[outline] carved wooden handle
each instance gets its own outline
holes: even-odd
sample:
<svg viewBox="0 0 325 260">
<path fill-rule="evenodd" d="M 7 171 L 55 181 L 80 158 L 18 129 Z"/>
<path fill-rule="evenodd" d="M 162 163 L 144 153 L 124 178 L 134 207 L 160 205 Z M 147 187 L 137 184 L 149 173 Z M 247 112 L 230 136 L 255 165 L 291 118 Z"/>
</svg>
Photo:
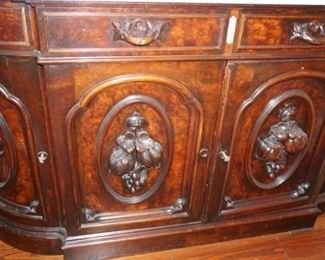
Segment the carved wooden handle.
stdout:
<svg viewBox="0 0 325 260">
<path fill-rule="evenodd" d="M 127 19 L 122 21 L 113 21 L 112 23 L 114 27 L 114 40 L 122 40 L 134 45 L 139 46 L 144 46 L 148 45 L 158 39 L 165 40 L 168 23 L 162 22 L 152 21 L 140 19 Z"/>
<path fill-rule="evenodd" d="M 305 23 L 294 23 L 293 25 L 293 29 L 292 34 L 290 40 L 296 39 L 297 38 L 307 42 L 314 45 L 320 45 L 325 44 L 325 24 L 321 23 L 317 20 L 313 20 L 313 21 Z"/>
</svg>

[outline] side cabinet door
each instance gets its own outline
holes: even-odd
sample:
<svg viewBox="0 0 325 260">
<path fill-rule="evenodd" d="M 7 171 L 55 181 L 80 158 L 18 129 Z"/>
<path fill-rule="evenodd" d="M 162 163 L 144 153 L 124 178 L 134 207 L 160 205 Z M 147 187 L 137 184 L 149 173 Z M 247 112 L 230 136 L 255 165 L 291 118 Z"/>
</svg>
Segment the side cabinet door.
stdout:
<svg viewBox="0 0 325 260">
<path fill-rule="evenodd" d="M 228 66 L 227 92 L 229 97 L 224 108 L 224 119 L 220 136 L 218 165 L 219 173 L 225 172 L 225 185 L 219 197 L 220 201 L 219 215 L 229 215 L 240 214 L 268 208 L 273 210 L 277 209 L 297 206 L 307 202 L 313 203 L 314 197 L 313 191 L 319 190 L 317 181 L 319 177 L 325 152 L 325 130 L 324 126 L 325 106 L 325 71 L 315 71 L 313 67 L 324 68 L 325 62 L 314 64 L 307 62 L 294 63 L 276 62 L 271 63 L 257 62 L 249 63 L 233 63 Z"/>
<path fill-rule="evenodd" d="M 38 80 L 34 76 L 36 72 L 35 65 L 32 59 L 13 59 L 2 57 L 0 61 L 0 66 L 1 70 L 0 77 L 0 209 L 5 217 L 7 214 L 12 221 L 14 217 L 27 218 L 37 220 L 44 220 L 45 215 L 42 207 L 43 201 L 42 193 L 39 187 L 40 183 L 38 165 L 35 145 L 34 130 L 38 129 L 37 124 L 32 125 L 32 119 L 40 112 L 36 112 L 32 117 L 32 109 L 20 98 L 23 97 L 28 104 L 33 103 L 36 108 L 36 99 L 39 92 L 38 88 Z M 20 76 L 11 76 L 14 71 Z M 43 141 L 41 137 L 39 141 Z"/>
<path fill-rule="evenodd" d="M 201 104 L 186 86 L 171 78 L 163 76 L 146 74 L 131 74 L 111 78 L 89 89 L 70 110 L 66 118 L 67 136 L 71 166 L 74 170 L 75 182 L 74 187 L 81 187 L 78 193 L 80 204 L 80 225 L 86 226 L 96 223 L 103 223 L 107 225 L 116 225 L 122 222 L 127 226 L 137 223 L 143 226 L 152 226 L 156 222 L 161 224 L 176 223 L 198 219 L 200 212 L 193 212 L 194 201 L 202 201 L 202 192 L 195 189 L 197 176 L 197 165 L 203 126 L 203 109 Z"/>
</svg>

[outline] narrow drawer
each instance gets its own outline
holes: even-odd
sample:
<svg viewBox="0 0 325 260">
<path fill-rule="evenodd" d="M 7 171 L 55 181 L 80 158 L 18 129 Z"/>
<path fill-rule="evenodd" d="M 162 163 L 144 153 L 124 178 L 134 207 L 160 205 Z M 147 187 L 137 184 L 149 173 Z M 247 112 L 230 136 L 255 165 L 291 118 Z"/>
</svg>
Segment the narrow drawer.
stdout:
<svg viewBox="0 0 325 260">
<path fill-rule="evenodd" d="M 199 13 L 182 13 L 178 12 L 158 13 L 131 12 L 126 10 L 124 12 L 119 9 L 118 12 L 103 8 L 99 9 L 69 9 L 46 8 L 38 10 L 39 20 L 42 38 L 41 39 L 41 48 L 43 56 L 83 56 L 148 55 L 189 54 L 222 53 L 227 17 L 226 13 L 203 13 L 201 9 Z"/>
<path fill-rule="evenodd" d="M 314 9 L 310 12 L 296 14 L 294 11 L 281 12 L 284 14 L 270 13 L 253 13 L 249 11 L 241 11 L 239 18 L 239 23 L 236 38 L 236 42 L 234 51 L 239 52 L 257 52 L 267 50 L 270 52 L 306 52 L 306 50 L 313 52 L 324 52 L 325 46 L 325 10 L 318 10 Z"/>
<path fill-rule="evenodd" d="M 23 5 L 5 3 L 0 5 L 0 49 L 26 50 L 30 49 L 33 45 L 33 40 L 31 30 L 31 16 L 29 8 Z"/>
</svg>

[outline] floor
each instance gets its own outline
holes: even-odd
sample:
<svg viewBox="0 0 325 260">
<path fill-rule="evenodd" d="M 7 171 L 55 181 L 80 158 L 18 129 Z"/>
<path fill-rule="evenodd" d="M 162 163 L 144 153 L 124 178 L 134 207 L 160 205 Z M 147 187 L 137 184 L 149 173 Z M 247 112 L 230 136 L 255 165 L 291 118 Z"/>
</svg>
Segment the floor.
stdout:
<svg viewBox="0 0 325 260">
<path fill-rule="evenodd" d="M 173 259 L 177 260 L 182 259 L 200 259 L 255 260 L 299 259 L 304 260 L 325 260 L 325 213 L 318 218 L 314 230 L 304 230 L 296 232 L 289 232 L 230 241 L 187 248 L 165 251 L 143 255 L 119 258 L 115 260 L 154 260 Z M 18 250 L 4 243 L 0 242 L 0 259 L 12 260 L 17 259 L 46 260 L 62 260 L 63 256 L 45 256 L 32 254 Z"/>
</svg>

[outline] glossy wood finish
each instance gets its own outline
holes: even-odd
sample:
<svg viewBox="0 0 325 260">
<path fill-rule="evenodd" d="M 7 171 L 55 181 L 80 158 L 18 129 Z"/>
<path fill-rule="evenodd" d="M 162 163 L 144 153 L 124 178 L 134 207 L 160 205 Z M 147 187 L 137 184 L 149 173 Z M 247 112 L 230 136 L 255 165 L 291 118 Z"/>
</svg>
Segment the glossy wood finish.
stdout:
<svg viewBox="0 0 325 260">
<path fill-rule="evenodd" d="M 3 1 L 0 10 L 0 27 L 4 29 L 0 43 L 0 207 L 1 237 L 9 243 L 28 250 L 50 254 L 63 252 L 67 259 L 97 259 L 197 245 L 261 234 L 311 227 L 324 206 L 325 96 L 324 7 L 280 7 L 272 6 L 112 3 L 108 1 L 28 0 Z M 233 29 L 229 21 L 235 21 Z"/>
<path fill-rule="evenodd" d="M 298 203 L 298 200 L 291 199 L 290 194 L 300 183 L 307 181 L 313 183 L 312 178 L 319 179 L 315 172 L 320 172 L 324 150 L 323 128 L 324 120 L 324 72 L 316 71 L 324 65 L 319 66 L 315 63 L 302 62 L 290 63 L 275 61 L 271 63 L 257 62 L 229 63 L 228 68 L 229 78 L 226 101 L 223 111 L 223 122 L 220 126 L 219 150 L 227 150 L 231 159 L 227 165 L 223 162 L 218 162 L 219 172 L 225 172 L 226 179 L 222 197 L 220 203 L 220 215 L 229 214 L 245 210 L 261 209 L 265 207 L 273 207 L 280 204 Z M 256 157 L 256 152 L 257 139 L 265 136 L 271 126 L 278 122 L 278 113 L 285 103 L 299 105 L 300 111 L 296 111 L 295 119 L 307 134 L 309 141 L 304 150 L 297 154 L 291 153 L 287 155 L 288 162 L 284 169 L 276 173 L 274 177 L 270 177 L 265 170 L 264 163 Z M 226 196 L 230 197 L 234 204 L 226 206 L 223 201 Z M 243 128 L 250 134 L 242 135 Z M 311 167 L 308 175 L 307 165 Z M 306 162 L 306 166 L 298 169 L 298 164 L 300 168 Z M 231 117 L 235 120 L 227 120 Z M 308 74 L 308 79 L 304 76 Z"/>
<path fill-rule="evenodd" d="M 202 213 L 202 207 L 204 199 L 202 191 L 207 178 L 207 158 L 200 159 L 198 155 L 201 148 L 214 149 L 208 145 L 212 140 L 212 130 L 203 121 L 215 122 L 214 106 L 212 101 L 217 99 L 220 87 L 224 63 L 206 62 L 194 62 L 174 63 L 152 62 L 149 69 L 146 63 L 137 63 L 123 64 L 117 63 L 76 66 L 69 65 L 52 67 L 46 70 L 49 94 L 56 98 L 50 100 L 50 114 L 60 124 L 66 123 L 62 126 L 68 131 L 56 136 L 55 143 L 61 143 L 65 141 L 63 137 L 66 133 L 71 160 L 76 160 L 71 166 L 75 173 L 72 180 L 79 197 L 76 202 L 79 222 L 84 223 L 82 212 L 82 208 L 88 208 L 97 213 L 101 213 L 101 217 L 107 219 L 100 225 L 113 226 L 105 230 L 117 229 L 123 219 L 128 222 L 129 227 L 150 226 L 175 223 L 198 220 Z M 129 192 L 123 188 L 119 177 L 110 177 L 106 180 L 116 189 L 113 194 L 106 190 L 97 168 L 102 168 L 104 180 L 108 174 L 105 170 L 107 159 L 119 133 L 125 129 L 125 120 L 134 111 L 142 112 L 148 124 L 147 130 L 153 138 L 163 145 L 164 160 L 171 161 L 164 170 L 162 161 L 160 171 L 152 170 L 146 192 L 151 192 L 148 188 L 154 185 L 162 175 L 163 183 L 153 190 L 153 194 L 146 200 L 140 203 L 121 203 L 116 196 L 120 195 L 131 198 Z M 168 208 L 172 206 L 178 198 L 185 198 L 187 202 L 184 209 L 177 214 L 170 214 Z M 57 76 L 61 78 L 63 73 L 67 79 L 74 75 L 78 75 L 79 86 L 68 80 L 64 82 L 65 87 L 59 91 Z M 57 102 L 62 94 L 61 90 L 65 92 L 66 97 L 71 96 L 71 100 L 65 98 L 65 103 L 60 100 L 60 111 Z M 61 160 L 62 178 L 66 178 L 65 173 L 67 162 Z M 105 140 L 96 153 L 96 140 L 101 142 L 101 138 Z M 142 201 L 142 196 L 146 196 L 142 191 L 134 195 Z M 96 118 L 96 122 L 91 133 L 89 125 Z M 206 80 L 205 71 L 211 71 L 210 78 Z M 90 223 L 89 228 L 99 226 L 95 223 Z M 103 134 L 98 133 L 102 126 Z M 142 74 L 136 74 L 140 71 L 146 72 Z M 77 94 L 73 89 L 79 89 Z M 176 71 L 182 71 L 181 75 Z M 122 89 L 128 89 L 127 93 Z M 108 124 L 102 124 L 108 120 Z M 91 73 L 96 70 L 96 74 Z M 213 93 L 209 94 L 213 88 Z M 188 78 L 189 73 L 192 77 Z M 86 133 L 87 138 L 83 137 Z M 88 157 L 89 161 L 84 160 Z"/>
<path fill-rule="evenodd" d="M 124 13 L 118 8 L 100 8 L 89 10 L 89 8 L 42 8 L 38 9 L 39 25 L 41 32 L 41 50 L 45 56 L 91 56 L 95 55 L 99 56 L 108 55 L 142 55 L 163 54 L 167 53 L 174 54 L 217 53 L 222 51 L 225 36 L 226 18 L 226 13 L 218 10 L 202 9 L 198 9 L 184 13 L 184 9 L 175 7 L 173 10 L 154 8 L 147 12 L 142 8 L 129 9 L 128 14 Z M 148 24 L 152 27 L 161 22 L 160 36 L 155 41 L 140 43 L 141 38 L 149 37 L 151 33 Z M 125 28 L 121 28 L 123 34 L 119 36 L 117 24 L 124 25 Z M 123 41 L 123 37 L 126 39 L 129 37 L 134 37 L 133 45 L 131 41 Z M 125 25 L 125 23 L 130 23 L 130 25 Z M 182 35 L 181 39 L 178 35 Z"/>
<path fill-rule="evenodd" d="M 1 1 L 4 2 L 0 4 L 0 25 L 1 23 L 0 32 L 1 30 L 0 39 L 0 49 L 21 50 L 30 50 L 34 49 L 35 45 L 35 41 L 33 32 L 32 27 L 33 25 L 32 10 L 29 6 L 25 6 L 17 4 L 10 3 L 7 1 Z"/>
<path fill-rule="evenodd" d="M 310 52 L 324 52 L 324 44 L 322 44 L 323 38 L 322 28 L 314 28 L 315 31 L 311 31 L 307 28 L 305 29 L 301 28 L 304 23 L 309 27 L 309 23 L 316 22 L 323 24 L 324 22 L 324 18 L 321 10 L 314 10 L 314 12 L 300 13 L 298 16 L 296 12 L 288 12 L 284 14 L 280 11 L 276 10 L 272 10 L 272 12 L 264 11 L 256 13 L 251 9 L 241 9 L 239 17 L 239 25 L 238 30 L 236 33 L 236 42 L 234 50 L 241 52 L 262 52 L 266 50 L 271 53 L 280 51 L 283 52 L 304 52 L 307 50 Z"/>
<path fill-rule="evenodd" d="M 0 96 L 1 102 L 1 129 L 0 133 L 4 153 L 1 159 L 1 179 L 2 183 L 0 204 L 2 227 L 3 231 L 1 236 L 4 241 L 17 241 L 17 236 L 28 237 L 35 236 L 36 240 L 56 239 L 60 236 L 64 237 L 64 229 L 62 234 L 60 228 L 47 229 L 48 226 L 57 226 L 59 222 L 59 213 L 56 198 L 56 189 L 53 185 L 54 179 L 51 163 L 40 164 L 37 159 L 37 153 L 43 150 L 48 152 L 50 148 L 47 138 L 47 132 L 44 109 L 41 99 L 42 95 L 39 79 L 39 71 L 34 58 L 10 57 L 1 57 L 0 63 L 1 71 L 1 92 Z M 21 248 L 30 248 L 32 245 L 21 244 Z M 15 234 L 9 237 L 7 228 Z M 20 232 L 23 227 L 24 232 Z M 38 246 L 34 246 L 37 251 Z M 46 205 L 54 205 L 49 207 Z M 49 251 L 53 251 L 52 247 Z"/>
</svg>

